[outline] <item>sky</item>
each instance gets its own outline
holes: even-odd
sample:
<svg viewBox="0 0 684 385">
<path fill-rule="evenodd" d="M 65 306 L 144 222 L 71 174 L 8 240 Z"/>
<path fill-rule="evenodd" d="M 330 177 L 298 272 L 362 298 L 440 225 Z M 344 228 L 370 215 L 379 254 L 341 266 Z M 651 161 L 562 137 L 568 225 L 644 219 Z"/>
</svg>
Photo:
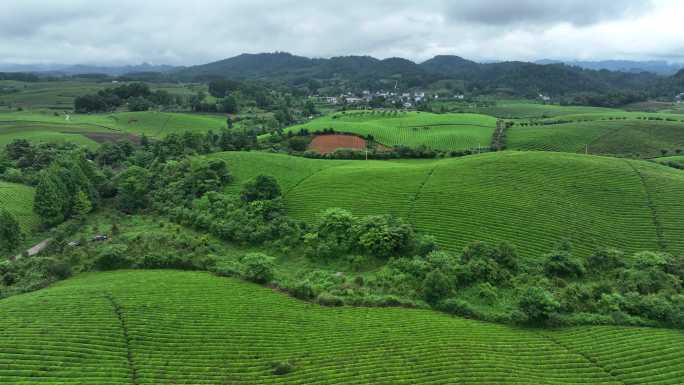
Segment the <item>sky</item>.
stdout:
<svg viewBox="0 0 684 385">
<path fill-rule="evenodd" d="M 333 0 L 3 0 L 0 15 L 0 63 L 36 64 L 45 63 L 115 65 L 143 63 L 181 65 L 201 64 L 245 53 L 284 51 L 308 57 L 328 57 L 350 55 L 370 55 L 378 58 L 401 57 L 420 62 L 437 55 L 456 55 L 477 61 L 554 59 L 571 60 L 600 60 L 611 59 L 684 61 L 684 0 Z"/>
</svg>

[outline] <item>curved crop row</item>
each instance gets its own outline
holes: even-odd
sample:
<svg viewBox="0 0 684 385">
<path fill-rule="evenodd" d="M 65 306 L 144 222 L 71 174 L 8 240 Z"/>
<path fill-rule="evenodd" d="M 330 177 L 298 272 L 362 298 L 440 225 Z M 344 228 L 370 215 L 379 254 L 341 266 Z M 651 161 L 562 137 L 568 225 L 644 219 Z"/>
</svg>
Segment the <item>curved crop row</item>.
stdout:
<svg viewBox="0 0 684 385">
<path fill-rule="evenodd" d="M 14 215 L 20 224 L 24 232 L 31 233 L 37 226 L 40 220 L 33 211 L 33 204 L 35 192 L 33 188 L 25 185 L 4 182 L 0 181 L 0 207 L 7 210 Z"/>
<path fill-rule="evenodd" d="M 684 345 L 684 335 L 677 331 L 607 327 L 586 327 L 555 331 L 535 331 L 460 319 L 429 311 L 385 308 L 325 308 L 301 302 L 258 286 L 196 272 L 138 271 L 82 275 L 45 290 L 0 301 L 0 329 L 0 382 L 16 384 L 131 384 L 131 370 L 127 360 L 127 341 L 138 384 L 416 384 L 653 384 L 676 384 L 684 369 L 683 356 L 676 354 Z M 126 320 L 126 341 L 116 311 L 107 298 L 115 299 L 120 313 Z M 289 370 L 277 375 L 273 368 L 276 363 L 289 363 Z"/>
<path fill-rule="evenodd" d="M 387 146 L 404 146 L 413 147 L 424 146 L 438 150 L 462 150 L 488 146 L 496 125 L 496 119 L 490 116 L 470 114 L 439 114 L 408 112 L 394 114 L 390 113 L 351 112 L 344 114 L 340 113 L 318 119 L 303 125 L 290 127 L 287 131 L 296 133 L 304 129 L 310 132 L 322 131 L 331 128 L 338 132 L 345 132 L 365 136 L 372 135 L 377 142 Z"/>
<path fill-rule="evenodd" d="M 529 152 L 500 152 L 468 157 L 437 160 L 371 161 L 333 162 L 267 154 L 227 153 L 216 155 L 228 161 L 230 170 L 242 181 L 259 173 L 274 175 L 284 187 L 286 204 L 291 215 L 312 223 L 326 208 L 337 207 L 348 209 L 357 215 L 392 214 L 408 219 L 422 232 L 436 236 L 439 243 L 447 249 L 458 250 L 473 241 L 512 242 L 525 257 L 535 257 L 547 252 L 561 239 L 570 239 L 579 254 L 587 255 L 596 247 L 611 246 L 630 252 L 659 249 L 658 230 L 654 216 L 655 212 L 673 253 L 684 251 L 684 230 L 679 219 L 684 213 L 682 194 L 684 181 L 677 170 L 651 163 L 610 158 L 557 153 Z M 650 167 L 643 180 L 635 170 L 637 166 Z M 237 182 L 231 189 L 240 188 Z"/>
</svg>

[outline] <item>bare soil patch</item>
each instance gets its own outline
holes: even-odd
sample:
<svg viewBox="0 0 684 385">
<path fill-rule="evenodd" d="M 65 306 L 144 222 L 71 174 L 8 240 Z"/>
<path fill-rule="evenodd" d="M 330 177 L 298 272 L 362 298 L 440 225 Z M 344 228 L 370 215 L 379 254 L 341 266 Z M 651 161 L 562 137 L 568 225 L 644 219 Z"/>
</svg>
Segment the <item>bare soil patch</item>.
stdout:
<svg viewBox="0 0 684 385">
<path fill-rule="evenodd" d="M 329 134 L 331 135 L 316 135 L 309 146 L 309 149 L 317 152 L 323 154 L 331 153 L 338 149 L 343 148 L 362 150 L 366 148 L 366 140 L 357 136 L 350 135 Z"/>
</svg>

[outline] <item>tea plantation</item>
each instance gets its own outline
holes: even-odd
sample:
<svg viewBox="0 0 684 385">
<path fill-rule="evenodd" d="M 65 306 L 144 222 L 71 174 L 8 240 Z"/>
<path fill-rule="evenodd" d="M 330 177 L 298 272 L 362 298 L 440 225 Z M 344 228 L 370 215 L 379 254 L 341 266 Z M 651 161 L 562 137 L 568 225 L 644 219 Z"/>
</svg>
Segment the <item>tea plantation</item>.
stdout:
<svg viewBox="0 0 684 385">
<path fill-rule="evenodd" d="M 559 151 L 566 152 L 588 152 L 592 154 L 606 154 L 649 158 L 660 156 L 662 149 L 672 153 L 678 149 L 684 149 L 684 122 L 674 121 L 655 121 L 631 119 L 629 120 L 607 120 L 585 121 L 559 124 L 523 126 L 519 124 L 512 127 L 508 132 L 508 148 L 518 150 Z"/>
<path fill-rule="evenodd" d="M 7 210 L 16 217 L 21 226 L 23 231 L 28 233 L 35 230 L 40 220 L 33 211 L 34 189 L 28 186 L 0 181 L 0 199 L 1 207 Z"/>
<path fill-rule="evenodd" d="M 473 241 L 480 240 L 496 242 L 507 240 L 516 245 L 522 254 L 529 257 L 539 256 L 551 249 L 555 242 L 565 238 L 572 240 L 578 253 L 585 254 L 600 246 L 613 246 L 630 252 L 663 249 L 673 252 L 684 252 L 684 229 L 679 219 L 684 213 L 684 176 L 678 170 L 648 162 L 560 153 L 526 152 L 503 152 L 453 159 L 354 162 L 313 160 L 269 154 L 237 153 L 222 153 L 215 156 L 227 160 L 231 170 L 241 181 L 261 173 L 273 175 L 281 181 L 290 214 L 305 221 L 314 221 L 321 212 L 330 207 L 345 208 L 358 215 L 391 214 L 409 219 L 422 232 L 434 235 L 445 249 L 458 250 Z"/>
<path fill-rule="evenodd" d="M 476 149 L 480 147 L 488 147 L 496 125 L 496 119 L 490 116 L 471 114 L 434 114 L 422 112 L 358 111 L 339 113 L 314 120 L 306 124 L 290 127 L 287 131 L 296 133 L 306 129 L 311 133 L 332 128 L 337 132 L 343 132 L 355 134 L 362 136 L 372 135 L 377 142 L 386 146 L 395 146 L 399 145 L 411 147 L 425 146 L 438 150 L 457 150 Z"/>
<path fill-rule="evenodd" d="M 583 327 L 553 331 L 520 329 L 451 317 L 430 311 L 383 308 L 326 308 L 298 301 L 265 288 L 203 273 L 164 271 L 121 272 L 84 274 L 41 291 L 0 300 L 0 381 L 9 384 L 445 384 L 678 384 L 684 374 L 684 335 L 681 331 L 616 327 Z"/>
</svg>

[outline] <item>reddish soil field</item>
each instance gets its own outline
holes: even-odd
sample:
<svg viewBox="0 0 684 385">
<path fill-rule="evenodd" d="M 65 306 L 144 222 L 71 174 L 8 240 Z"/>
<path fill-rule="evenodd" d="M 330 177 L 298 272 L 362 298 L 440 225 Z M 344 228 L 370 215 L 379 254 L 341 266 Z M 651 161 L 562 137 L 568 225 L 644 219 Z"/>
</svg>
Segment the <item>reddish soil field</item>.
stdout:
<svg viewBox="0 0 684 385">
<path fill-rule="evenodd" d="M 324 154 L 333 153 L 336 149 L 345 148 L 361 150 L 366 149 L 366 141 L 359 137 L 351 135 L 340 135 L 333 134 L 329 135 L 317 135 L 312 141 L 309 146 L 310 149 L 319 153 Z"/>
</svg>

